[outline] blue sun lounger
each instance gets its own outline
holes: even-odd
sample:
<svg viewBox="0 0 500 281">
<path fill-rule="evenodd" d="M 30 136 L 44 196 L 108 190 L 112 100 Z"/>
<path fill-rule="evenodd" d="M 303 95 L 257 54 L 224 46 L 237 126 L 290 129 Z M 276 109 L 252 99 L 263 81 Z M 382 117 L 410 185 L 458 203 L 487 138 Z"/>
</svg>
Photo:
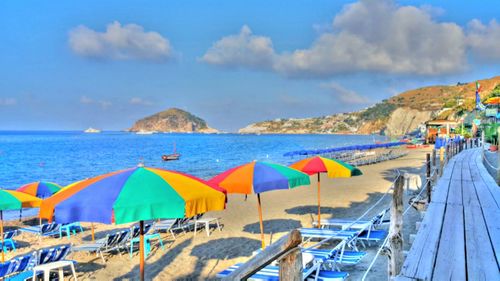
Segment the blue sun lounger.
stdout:
<svg viewBox="0 0 500 281">
<path fill-rule="evenodd" d="M 358 264 L 361 260 L 366 254 L 365 252 L 353 251 L 349 251 L 345 250 L 346 245 L 348 245 L 350 240 L 348 239 L 344 239 L 333 248 L 331 249 L 324 249 L 310 248 L 302 249 L 302 253 L 308 253 L 314 256 L 314 259 L 321 262 L 324 265 L 332 265 L 339 271 L 339 265 L 353 265 Z"/>
<path fill-rule="evenodd" d="M 41 237 L 53 236 L 60 235 L 60 226 L 62 225 L 55 223 L 50 223 L 46 224 L 43 224 L 39 226 L 33 226 L 21 228 L 20 227 L 19 231 L 37 235 Z"/>
<path fill-rule="evenodd" d="M 356 236 L 361 232 L 357 230 L 333 230 L 329 229 L 307 228 L 300 228 L 297 230 L 299 230 L 303 238 L 316 238 L 325 239 L 329 238 L 338 239 L 350 239 Z"/>
<path fill-rule="evenodd" d="M 12 239 L 18 234 L 17 230 L 12 230 L 14 231 L 10 231 L 4 232 L 4 236 L 3 243 L 2 245 L 0 241 L 0 250 L 2 250 L 5 252 L 9 251 L 11 250 L 15 252 L 16 250 L 16 242 Z"/>
<path fill-rule="evenodd" d="M 88 252 L 92 253 L 93 251 L 97 255 L 101 257 L 104 263 L 105 261 L 103 254 L 115 250 L 121 255 L 121 249 L 126 247 L 126 243 L 128 238 L 130 234 L 130 230 L 125 230 L 121 231 L 107 234 L 105 238 L 99 239 L 92 243 L 88 243 L 72 247 L 71 252 Z"/>
<path fill-rule="evenodd" d="M 311 280 L 334 281 L 343 281 L 348 277 L 348 273 L 344 272 L 328 271 L 324 270 L 320 270 L 317 273 L 318 267 L 315 267 L 310 269 L 306 269 L 303 274 L 303 280 Z M 270 265 L 265 267 L 250 277 L 248 280 L 257 281 L 279 281 L 279 266 L 274 266 Z M 220 272 L 216 276 L 219 278 L 223 278 L 227 276 L 242 265 L 242 263 L 238 263 Z"/>
<path fill-rule="evenodd" d="M 342 219 L 337 218 L 333 219 L 321 219 L 321 227 L 324 228 L 336 227 L 342 229 L 364 229 L 369 227 L 373 229 L 378 227 L 384 222 L 384 218 L 387 213 L 391 208 L 387 208 L 382 211 L 369 220 L 364 220 Z M 313 226 L 317 226 L 317 221 L 313 221 Z"/>
<path fill-rule="evenodd" d="M 0 278 L 6 281 L 23 281 L 27 279 L 31 279 L 33 275 L 31 270 L 36 263 L 36 251 L 34 253 L 15 258 L 8 261 L 0 265 Z"/>
<path fill-rule="evenodd" d="M 43 249 L 34 252 L 30 254 L 15 258 L 0 265 L 0 278 L 6 281 L 18 281 L 31 280 L 33 276 L 33 272 L 32 270 L 34 266 L 65 260 L 68 254 L 71 247 L 70 245 L 63 245 L 55 247 Z M 71 262 L 76 263 L 75 260 Z"/>
<path fill-rule="evenodd" d="M 176 224 L 178 220 L 176 219 L 169 219 L 165 220 L 162 220 L 158 221 L 153 224 L 153 230 L 156 232 L 169 232 L 175 240 L 175 231 L 174 233 L 175 228 L 175 224 Z"/>
</svg>

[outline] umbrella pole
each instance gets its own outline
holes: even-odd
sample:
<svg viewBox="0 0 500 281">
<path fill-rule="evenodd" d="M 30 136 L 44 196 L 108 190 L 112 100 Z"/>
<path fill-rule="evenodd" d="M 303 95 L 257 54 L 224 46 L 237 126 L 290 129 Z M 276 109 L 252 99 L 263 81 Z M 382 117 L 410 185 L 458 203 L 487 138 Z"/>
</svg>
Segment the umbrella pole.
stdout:
<svg viewBox="0 0 500 281">
<path fill-rule="evenodd" d="M 2 250 L 1 258 L 1 260 L 3 264 L 5 260 L 5 256 L 4 249 L 5 249 L 4 245 L 4 241 L 3 224 L 3 211 L 0 210 L 0 233 L 2 245 L 0 246 L 2 247 L 1 252 Z"/>
<path fill-rule="evenodd" d="M 261 204 L 260 195 L 261 194 L 257 193 L 258 205 L 259 218 L 260 224 L 261 237 L 262 249 L 265 249 L 264 233 L 263 222 L 262 211 Z"/>
<path fill-rule="evenodd" d="M 320 193 L 321 189 L 320 187 L 321 183 L 320 180 L 320 174 L 319 172 L 317 178 L 317 182 L 318 204 L 318 225 L 317 223 L 318 228 L 321 228 L 321 219 L 320 202 Z"/>
<path fill-rule="evenodd" d="M 95 239 L 94 225 L 95 224 L 91 223 L 91 234 L 92 240 L 94 243 Z"/>
<path fill-rule="evenodd" d="M 139 252 L 140 260 L 140 280 L 143 281 L 145 280 L 144 269 L 144 221 L 141 220 L 139 223 L 140 231 L 140 244 L 139 248 L 140 254 Z"/>
</svg>

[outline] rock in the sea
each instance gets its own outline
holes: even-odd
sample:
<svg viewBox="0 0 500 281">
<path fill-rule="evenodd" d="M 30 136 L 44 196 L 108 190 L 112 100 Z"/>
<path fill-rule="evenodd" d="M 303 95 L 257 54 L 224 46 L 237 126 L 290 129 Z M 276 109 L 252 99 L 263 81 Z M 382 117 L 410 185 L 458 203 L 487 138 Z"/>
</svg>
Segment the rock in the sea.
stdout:
<svg viewBox="0 0 500 281">
<path fill-rule="evenodd" d="M 170 109 L 163 111 L 136 121 L 134 125 L 128 130 L 132 132 L 147 131 L 170 132 L 182 132 L 189 133 L 193 132 L 208 133 L 217 133 L 218 131 L 208 126 L 206 121 L 186 111 L 175 108 L 170 108 Z"/>
</svg>

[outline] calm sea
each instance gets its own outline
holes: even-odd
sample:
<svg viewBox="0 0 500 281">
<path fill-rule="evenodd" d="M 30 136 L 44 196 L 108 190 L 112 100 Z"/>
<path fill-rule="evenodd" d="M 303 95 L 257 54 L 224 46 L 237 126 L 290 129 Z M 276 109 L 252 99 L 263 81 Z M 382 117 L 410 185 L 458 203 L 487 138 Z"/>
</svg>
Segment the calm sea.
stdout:
<svg viewBox="0 0 500 281">
<path fill-rule="evenodd" d="M 298 158 L 283 157 L 284 152 L 305 149 L 315 149 L 335 147 L 357 144 L 365 144 L 384 140 L 382 136 L 362 135 L 252 135 L 226 134 L 215 135 L 197 134 L 163 134 L 143 135 L 121 132 L 105 132 L 98 134 L 87 134 L 80 132 L 66 131 L 62 132 L 0 131 L 0 187 L 12 189 L 33 181 L 51 181 L 62 185 L 66 185 L 78 180 L 121 169 L 133 167 L 142 162 L 147 166 L 176 170 L 207 179 L 234 166 L 254 160 L 267 161 L 284 164 L 289 164 Z M 162 162 L 161 155 L 171 153 L 175 144 L 178 153 L 182 155 L 179 161 Z"/>
</svg>

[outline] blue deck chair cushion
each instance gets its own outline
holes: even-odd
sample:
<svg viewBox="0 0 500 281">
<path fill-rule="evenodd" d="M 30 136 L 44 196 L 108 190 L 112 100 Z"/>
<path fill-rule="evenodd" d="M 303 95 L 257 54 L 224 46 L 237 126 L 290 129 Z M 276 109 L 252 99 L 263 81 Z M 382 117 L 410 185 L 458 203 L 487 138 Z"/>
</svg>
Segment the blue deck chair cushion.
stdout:
<svg viewBox="0 0 500 281">
<path fill-rule="evenodd" d="M 320 270 L 318 277 L 316 280 L 321 281 L 342 281 L 346 279 L 349 275 L 349 274 L 345 272 L 333 271 L 324 270 Z M 315 276 L 311 275 L 307 280 L 314 280 Z"/>
<path fill-rule="evenodd" d="M 6 278 L 5 281 L 20 281 L 31 280 L 33 276 L 33 271 L 29 270 L 30 271 L 25 271 L 13 276 Z"/>
<path fill-rule="evenodd" d="M 379 241 L 383 239 L 388 235 L 387 231 L 383 230 L 371 230 L 370 232 L 366 231 L 362 232 L 358 237 L 358 239 L 362 240 L 366 240 Z"/>
</svg>

